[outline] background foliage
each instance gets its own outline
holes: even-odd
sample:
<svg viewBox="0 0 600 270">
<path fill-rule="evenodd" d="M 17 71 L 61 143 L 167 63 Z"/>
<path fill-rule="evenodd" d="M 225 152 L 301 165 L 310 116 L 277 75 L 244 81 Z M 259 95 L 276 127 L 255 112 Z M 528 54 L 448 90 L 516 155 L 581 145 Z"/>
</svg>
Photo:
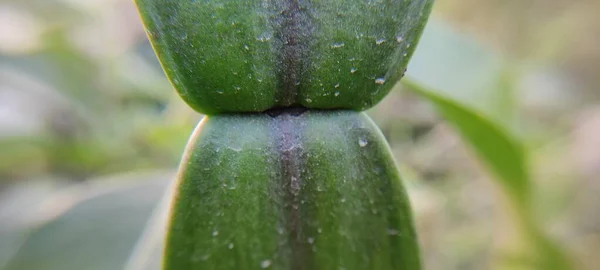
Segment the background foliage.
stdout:
<svg viewBox="0 0 600 270">
<path fill-rule="evenodd" d="M 597 269 L 600 262 L 594 251 L 600 250 L 600 217 L 597 213 L 600 167 L 600 108 L 599 104 L 600 34 L 600 22 L 595 18 L 600 2 L 592 0 L 437 0 L 433 16 L 405 78 L 381 104 L 368 112 L 380 126 L 392 147 L 404 175 L 415 210 L 426 269 Z M 156 269 L 171 179 L 189 134 L 201 116 L 191 111 L 175 94 L 156 62 L 131 1 L 103 0 L 4 0 L 0 5 L 0 269 Z"/>
</svg>

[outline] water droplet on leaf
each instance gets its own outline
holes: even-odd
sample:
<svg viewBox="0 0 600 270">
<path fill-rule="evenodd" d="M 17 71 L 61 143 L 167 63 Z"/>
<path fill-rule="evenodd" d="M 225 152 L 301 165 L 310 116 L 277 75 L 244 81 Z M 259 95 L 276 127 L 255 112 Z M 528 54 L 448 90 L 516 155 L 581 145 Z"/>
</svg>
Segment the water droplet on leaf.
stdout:
<svg viewBox="0 0 600 270">
<path fill-rule="evenodd" d="M 271 266 L 272 263 L 271 260 L 265 260 L 261 262 L 261 268 L 265 269 Z"/>
<path fill-rule="evenodd" d="M 335 49 L 340 48 L 345 46 L 345 43 L 343 42 L 335 42 L 337 43 L 333 43 L 330 47 L 333 49 Z"/>
<path fill-rule="evenodd" d="M 269 41 L 272 37 L 271 33 L 265 32 L 263 33 L 256 38 L 257 40 L 261 42 L 265 42 Z"/>
<path fill-rule="evenodd" d="M 366 139 L 362 138 L 358 140 L 360 141 L 358 142 L 360 147 L 364 147 L 368 145 L 368 141 Z"/>
</svg>

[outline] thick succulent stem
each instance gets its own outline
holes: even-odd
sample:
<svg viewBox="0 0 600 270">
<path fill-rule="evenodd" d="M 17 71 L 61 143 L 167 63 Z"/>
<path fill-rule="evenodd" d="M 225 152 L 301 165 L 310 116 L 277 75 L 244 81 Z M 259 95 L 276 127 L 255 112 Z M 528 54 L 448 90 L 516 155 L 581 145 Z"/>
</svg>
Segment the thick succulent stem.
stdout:
<svg viewBox="0 0 600 270">
<path fill-rule="evenodd" d="M 395 269 L 420 270 L 418 250 L 409 204 L 388 146 L 378 129 L 364 113 L 341 111 L 282 110 L 278 112 L 211 116 L 204 119 L 189 142 L 186 156 L 182 162 L 177 193 L 172 210 L 164 268 L 168 270 L 193 269 Z"/>
<path fill-rule="evenodd" d="M 408 201 L 387 143 L 377 128 L 365 114 L 357 112 L 372 107 L 386 95 L 403 75 L 429 15 L 434 0 L 397 0 L 375 1 L 351 0 L 135 0 L 153 46 L 166 73 L 182 98 L 194 109 L 208 115 L 198 127 L 190 142 L 181 166 L 177 191 L 172 210 L 164 264 L 165 270 L 212 269 L 420 269 L 418 250 Z"/>
<path fill-rule="evenodd" d="M 212 1 L 179 0 L 135 0 L 147 30 L 149 38 L 169 78 L 183 99 L 194 109 L 205 114 L 214 114 L 236 112 L 260 112 L 279 107 L 304 107 L 314 109 L 341 109 L 364 110 L 376 105 L 403 75 L 409 60 L 417 44 L 432 7 L 433 0 L 397 0 L 375 1 L 353 0 L 219 0 Z"/>
</svg>

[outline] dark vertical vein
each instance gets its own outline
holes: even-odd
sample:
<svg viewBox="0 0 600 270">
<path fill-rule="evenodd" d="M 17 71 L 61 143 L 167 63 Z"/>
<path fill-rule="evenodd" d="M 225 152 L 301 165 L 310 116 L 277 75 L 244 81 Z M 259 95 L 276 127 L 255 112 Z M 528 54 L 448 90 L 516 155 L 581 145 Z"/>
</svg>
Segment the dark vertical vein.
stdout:
<svg viewBox="0 0 600 270">
<path fill-rule="evenodd" d="M 284 0 L 277 4 L 278 12 L 274 22 L 277 40 L 280 42 L 277 49 L 278 55 L 278 85 L 279 95 L 278 97 L 280 106 L 290 106 L 297 103 L 298 94 L 303 75 L 307 67 L 309 52 L 309 45 L 312 28 L 310 16 L 306 7 L 308 4 L 308 0 Z"/>
<path fill-rule="evenodd" d="M 303 167 L 302 157 L 303 147 L 299 129 L 301 125 L 301 115 L 304 109 L 286 109 L 277 115 L 273 115 L 273 124 L 271 129 L 277 139 L 276 148 L 279 155 L 279 159 L 281 171 L 280 176 L 273 184 L 283 187 L 283 191 L 282 196 L 284 216 L 285 232 L 284 236 L 291 249 L 290 260 L 290 269 L 308 269 L 312 262 L 312 253 L 310 247 L 305 240 L 303 229 L 306 222 L 302 217 L 301 190 L 304 184 L 302 172 L 301 168 Z"/>
</svg>

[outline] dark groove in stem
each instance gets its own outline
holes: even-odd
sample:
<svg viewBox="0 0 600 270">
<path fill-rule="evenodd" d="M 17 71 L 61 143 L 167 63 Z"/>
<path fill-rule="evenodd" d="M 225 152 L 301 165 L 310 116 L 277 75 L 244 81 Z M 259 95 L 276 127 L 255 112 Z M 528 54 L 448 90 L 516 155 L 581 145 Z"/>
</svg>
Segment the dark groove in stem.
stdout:
<svg viewBox="0 0 600 270">
<path fill-rule="evenodd" d="M 303 149 L 301 138 L 298 131 L 300 126 L 301 117 L 293 112 L 284 112 L 273 119 L 275 124 L 272 128 L 272 132 L 276 132 L 277 143 L 276 145 L 280 160 L 281 172 L 279 181 L 273 183 L 283 187 L 283 196 L 285 223 L 287 235 L 284 235 L 291 248 L 290 261 L 290 269 L 307 269 L 312 263 L 312 253 L 310 247 L 306 244 L 303 229 L 304 220 L 302 220 L 301 197 L 301 190 L 303 185 L 301 169 L 303 165 L 302 159 Z"/>
<path fill-rule="evenodd" d="M 290 106 L 298 103 L 297 100 L 302 79 L 308 65 L 309 45 L 312 28 L 311 18 L 306 7 L 308 4 L 308 0 L 286 0 L 277 5 L 280 11 L 275 21 L 276 28 L 276 36 L 281 43 L 277 49 L 279 54 L 278 59 L 278 85 L 280 96 L 278 97 L 280 106 Z"/>
</svg>

